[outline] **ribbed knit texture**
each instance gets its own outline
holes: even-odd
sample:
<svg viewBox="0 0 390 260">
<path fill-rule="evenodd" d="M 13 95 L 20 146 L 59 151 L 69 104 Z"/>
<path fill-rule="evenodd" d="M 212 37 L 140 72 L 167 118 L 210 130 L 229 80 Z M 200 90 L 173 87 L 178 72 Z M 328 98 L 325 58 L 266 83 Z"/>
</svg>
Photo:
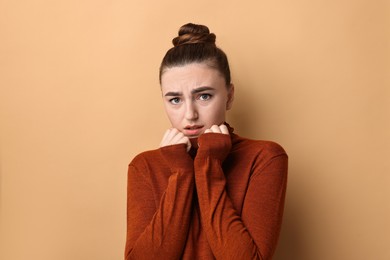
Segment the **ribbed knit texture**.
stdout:
<svg viewBox="0 0 390 260">
<path fill-rule="evenodd" d="M 249 140 L 232 133 L 228 135 L 209 133 L 200 136 L 198 140 L 199 148 L 193 149 L 188 153 L 184 144 L 173 145 L 142 153 L 135 157 L 129 165 L 128 176 L 127 237 L 124 259 L 271 259 L 275 250 L 281 226 L 287 180 L 287 156 L 283 148 L 274 142 Z"/>
</svg>

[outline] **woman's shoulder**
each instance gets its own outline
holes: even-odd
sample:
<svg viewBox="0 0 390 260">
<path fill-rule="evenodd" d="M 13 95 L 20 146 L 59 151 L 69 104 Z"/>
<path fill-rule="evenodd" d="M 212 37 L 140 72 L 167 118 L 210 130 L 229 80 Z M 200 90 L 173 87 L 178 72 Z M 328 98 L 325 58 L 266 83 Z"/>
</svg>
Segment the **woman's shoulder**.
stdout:
<svg viewBox="0 0 390 260">
<path fill-rule="evenodd" d="M 269 167 L 283 169 L 285 170 L 280 170 L 278 176 L 285 175 L 287 172 L 288 156 L 284 148 L 278 143 L 274 141 L 266 140 L 257 140 L 245 138 L 240 137 L 235 144 L 232 153 L 232 157 L 235 162 L 240 162 L 245 165 L 250 165 L 250 167 L 253 171 L 251 176 L 255 176 L 264 172 L 265 169 L 269 169 Z M 275 175 L 266 175 L 269 176 L 277 176 Z"/>
<path fill-rule="evenodd" d="M 264 150 L 273 155 L 280 155 L 287 154 L 284 148 L 278 143 L 274 141 L 266 140 L 254 140 L 254 145 Z"/>
<path fill-rule="evenodd" d="M 256 140 L 254 139 L 237 136 L 233 140 L 233 144 L 234 150 L 243 151 L 247 151 L 252 154 L 259 154 L 266 155 L 272 157 L 282 155 L 287 155 L 286 151 L 280 144 L 275 141 L 267 140 Z"/>
<path fill-rule="evenodd" d="M 160 161 L 161 155 L 159 149 L 155 149 L 151 150 L 148 150 L 141 152 L 134 157 L 130 162 L 130 165 L 137 166 L 148 164 L 153 161 Z"/>
</svg>

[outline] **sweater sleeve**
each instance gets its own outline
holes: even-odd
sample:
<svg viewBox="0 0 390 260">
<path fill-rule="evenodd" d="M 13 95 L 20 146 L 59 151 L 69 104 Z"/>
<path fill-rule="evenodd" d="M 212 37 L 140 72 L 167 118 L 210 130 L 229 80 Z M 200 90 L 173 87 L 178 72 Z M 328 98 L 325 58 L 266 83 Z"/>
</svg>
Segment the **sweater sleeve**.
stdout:
<svg viewBox="0 0 390 260">
<path fill-rule="evenodd" d="M 236 212 L 226 190 L 226 181 L 222 166 L 224 157 L 220 155 L 226 154 L 226 143 L 230 141 L 229 136 L 218 134 L 204 135 L 194 165 L 196 186 L 201 214 L 202 223 L 205 229 L 207 238 L 214 255 L 218 259 L 271 259 L 275 249 L 281 225 L 287 177 L 287 156 L 281 147 L 280 152 L 269 158 L 268 162 L 259 167 L 254 166 L 252 174 L 246 195 L 241 216 Z M 202 147 L 210 145 L 215 147 L 211 149 L 202 149 Z"/>
<path fill-rule="evenodd" d="M 194 185 L 193 162 L 191 158 L 186 151 L 185 145 L 172 145 L 160 149 L 163 158 L 169 163 L 171 171 L 166 189 L 161 198 L 158 205 L 156 205 L 153 189 L 150 180 L 147 176 L 149 174 L 160 174 L 156 172 L 148 173 L 149 169 L 145 165 L 144 158 L 135 160 L 129 165 L 128 176 L 127 217 L 127 236 L 125 252 L 125 259 L 179 259 L 183 250 L 188 232 L 191 213 Z"/>
</svg>

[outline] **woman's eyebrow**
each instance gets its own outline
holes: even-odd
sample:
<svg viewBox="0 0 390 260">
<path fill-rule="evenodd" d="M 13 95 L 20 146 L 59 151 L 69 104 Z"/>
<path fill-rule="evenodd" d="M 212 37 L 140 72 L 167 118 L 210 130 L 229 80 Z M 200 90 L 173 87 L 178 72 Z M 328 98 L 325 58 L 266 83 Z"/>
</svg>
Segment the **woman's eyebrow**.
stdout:
<svg viewBox="0 0 390 260">
<path fill-rule="evenodd" d="M 182 93 L 180 92 L 168 92 L 163 96 L 182 96 Z"/>
<path fill-rule="evenodd" d="M 199 93 L 205 91 L 211 91 L 216 90 L 212 87 L 198 87 L 200 88 L 193 89 L 191 92 L 191 94 L 194 94 Z M 172 92 L 168 92 L 163 96 L 181 96 L 183 95 L 182 92 L 178 92 L 170 91 Z"/>
<path fill-rule="evenodd" d="M 192 90 L 191 93 L 194 94 L 205 91 L 216 90 L 212 87 L 208 87 L 206 86 L 204 87 L 200 87 Z"/>
</svg>

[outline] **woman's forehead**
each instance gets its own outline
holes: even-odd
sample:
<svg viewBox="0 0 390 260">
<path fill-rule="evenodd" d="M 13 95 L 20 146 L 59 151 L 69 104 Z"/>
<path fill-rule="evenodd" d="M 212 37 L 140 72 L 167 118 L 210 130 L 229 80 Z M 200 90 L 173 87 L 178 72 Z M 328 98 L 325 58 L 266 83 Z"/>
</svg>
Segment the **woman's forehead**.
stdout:
<svg viewBox="0 0 390 260">
<path fill-rule="evenodd" d="M 165 70 L 162 76 L 161 84 L 163 89 L 179 88 L 186 87 L 196 87 L 212 85 L 219 85 L 224 83 L 224 79 L 217 70 L 203 63 L 192 63 L 186 65 L 169 68 Z"/>
</svg>

